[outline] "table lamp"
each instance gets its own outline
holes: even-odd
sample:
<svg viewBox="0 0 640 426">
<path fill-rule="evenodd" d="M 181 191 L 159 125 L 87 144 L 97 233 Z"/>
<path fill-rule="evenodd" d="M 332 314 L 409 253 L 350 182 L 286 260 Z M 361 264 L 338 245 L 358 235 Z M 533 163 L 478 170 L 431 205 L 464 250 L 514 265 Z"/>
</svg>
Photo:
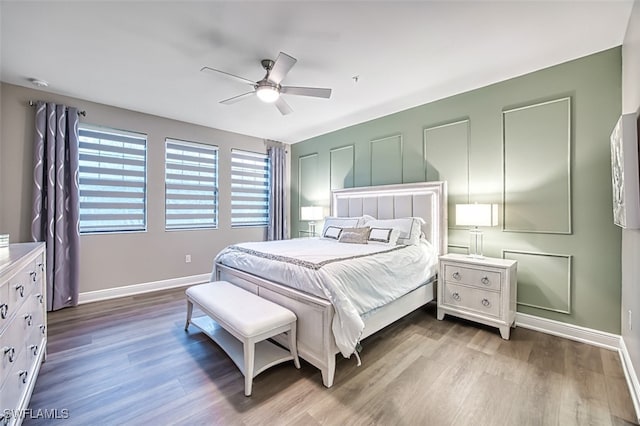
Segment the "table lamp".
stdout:
<svg viewBox="0 0 640 426">
<path fill-rule="evenodd" d="M 304 206 L 306 207 L 301 207 L 300 218 L 301 221 L 309 221 L 309 232 L 311 235 L 315 235 L 315 227 L 316 223 L 315 222 L 323 219 L 323 208 L 320 206 Z"/>
<path fill-rule="evenodd" d="M 498 223 L 498 204 L 476 204 L 456 204 L 456 225 L 461 226 L 471 226 L 470 231 L 470 236 L 469 257 L 483 259 L 483 232 L 478 227 L 496 226 Z"/>
</svg>

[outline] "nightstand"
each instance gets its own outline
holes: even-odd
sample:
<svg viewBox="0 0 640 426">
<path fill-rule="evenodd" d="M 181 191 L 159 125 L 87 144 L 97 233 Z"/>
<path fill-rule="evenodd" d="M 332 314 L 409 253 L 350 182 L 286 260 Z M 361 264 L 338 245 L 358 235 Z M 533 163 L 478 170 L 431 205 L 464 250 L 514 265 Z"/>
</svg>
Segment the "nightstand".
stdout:
<svg viewBox="0 0 640 426">
<path fill-rule="evenodd" d="M 508 259 L 491 258 L 487 257 L 480 259 L 458 254 L 448 254 L 440 257 L 437 291 L 437 319 L 441 320 L 448 314 L 499 328 L 502 338 L 508 340 L 510 335 L 510 326 L 515 327 L 516 300 L 517 290 L 517 261 Z"/>
</svg>

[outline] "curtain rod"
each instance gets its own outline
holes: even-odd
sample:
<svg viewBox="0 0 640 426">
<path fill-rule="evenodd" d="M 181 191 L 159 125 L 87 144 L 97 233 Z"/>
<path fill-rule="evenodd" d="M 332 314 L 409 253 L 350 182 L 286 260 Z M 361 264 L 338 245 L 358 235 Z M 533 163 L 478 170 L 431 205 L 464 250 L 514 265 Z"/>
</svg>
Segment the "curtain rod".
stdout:
<svg viewBox="0 0 640 426">
<path fill-rule="evenodd" d="M 86 117 L 86 111 L 84 110 L 78 110 L 78 115 L 80 115 L 84 117 Z M 29 106 L 36 106 L 36 102 L 29 100 L 28 102 Z"/>
</svg>

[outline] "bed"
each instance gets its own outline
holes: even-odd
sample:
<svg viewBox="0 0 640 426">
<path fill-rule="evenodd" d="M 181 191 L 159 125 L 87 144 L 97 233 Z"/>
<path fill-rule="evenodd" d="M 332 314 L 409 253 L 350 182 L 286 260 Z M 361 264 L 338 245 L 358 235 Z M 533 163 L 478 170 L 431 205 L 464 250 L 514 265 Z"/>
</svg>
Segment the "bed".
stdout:
<svg viewBox="0 0 640 426">
<path fill-rule="evenodd" d="M 446 182 L 424 182 L 420 183 L 353 188 L 333 191 L 331 198 L 331 217 L 356 217 L 371 216 L 380 220 L 411 217 L 421 218 L 424 222 L 420 229 L 425 241 L 415 246 L 386 246 L 345 244 L 319 239 L 301 239 L 278 242 L 241 244 L 228 247 L 217 256 L 212 279 L 228 281 L 292 310 L 298 316 L 298 352 L 301 357 L 321 370 L 324 386 L 332 387 L 335 375 L 336 355 L 341 352 L 346 358 L 355 353 L 353 345 L 432 300 L 434 295 L 438 256 L 447 252 Z M 344 271 L 350 262 L 396 264 L 402 259 L 417 259 L 428 256 L 421 254 L 429 252 L 429 260 L 415 272 L 403 271 L 400 279 L 392 277 L 394 296 L 366 294 L 363 301 L 353 302 L 357 309 L 345 305 L 342 292 L 352 292 L 342 287 L 326 289 L 319 288 L 317 275 L 324 276 L 334 270 Z M 340 259 L 336 262 L 322 254 L 303 250 L 304 246 L 317 246 L 325 252 L 331 251 Z M 276 273 L 271 267 L 274 263 L 285 264 L 286 269 Z M 332 280 L 339 283 L 353 279 L 346 275 Z M 350 255 L 346 246 L 362 254 Z M 270 246 L 270 254 L 265 256 L 265 244 Z M 385 274 L 385 269 L 371 273 L 378 275 Z M 278 340 L 282 345 L 287 346 L 286 340 Z M 378 304 L 376 297 L 386 300 Z M 358 286 L 354 277 L 352 285 Z"/>
</svg>

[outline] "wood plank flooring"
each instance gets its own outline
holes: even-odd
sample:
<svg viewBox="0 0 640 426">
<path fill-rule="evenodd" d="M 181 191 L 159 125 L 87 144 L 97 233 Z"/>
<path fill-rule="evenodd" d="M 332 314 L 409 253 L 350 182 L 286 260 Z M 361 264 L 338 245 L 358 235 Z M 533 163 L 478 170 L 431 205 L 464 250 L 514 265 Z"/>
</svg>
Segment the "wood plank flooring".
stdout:
<svg viewBox="0 0 640 426">
<path fill-rule="evenodd" d="M 68 410 L 68 420 L 25 419 L 24 425 L 59 423 L 66 425 L 464 425 L 635 425 L 635 415 L 618 355 L 610 351 L 520 328 L 513 330 L 510 341 L 501 340 L 498 330 L 446 316 L 445 321 L 436 321 L 434 304 L 419 310 L 363 341 L 362 366 L 357 368 L 355 361 L 338 357 L 335 385 L 330 389 L 323 388 L 319 370 L 303 361 L 301 371 L 288 362 L 272 368 L 255 377 L 252 398 L 243 396 L 244 379 L 224 352 L 193 327 L 187 333 L 183 329 L 186 312 L 184 288 L 78 306 L 49 314 L 48 358 L 41 370 L 29 407 L 33 410 Z"/>
</svg>

